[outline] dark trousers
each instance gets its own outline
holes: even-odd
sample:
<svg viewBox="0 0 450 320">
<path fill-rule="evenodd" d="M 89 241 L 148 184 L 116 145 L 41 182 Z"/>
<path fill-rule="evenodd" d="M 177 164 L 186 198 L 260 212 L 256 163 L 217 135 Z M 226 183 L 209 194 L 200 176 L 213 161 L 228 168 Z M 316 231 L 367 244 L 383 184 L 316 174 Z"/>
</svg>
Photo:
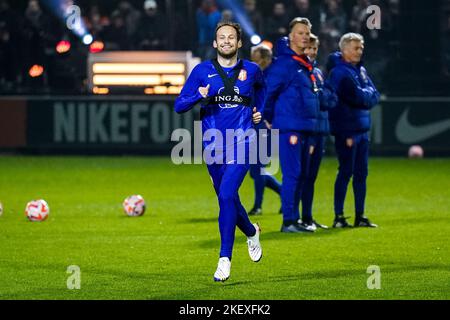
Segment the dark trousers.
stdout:
<svg viewBox="0 0 450 320">
<path fill-rule="evenodd" d="M 312 209 L 314 194 L 314 187 L 322 160 L 324 151 L 325 137 L 324 135 L 315 135 L 313 139 L 314 139 L 314 152 L 311 157 L 310 162 L 309 173 L 306 178 L 302 194 L 301 203 L 302 201 L 302 221 L 312 221 Z"/>
<path fill-rule="evenodd" d="M 365 209 L 366 187 L 366 183 L 368 172 L 369 144 L 370 145 L 368 132 L 351 136 L 335 135 L 335 145 L 339 163 L 339 168 L 335 184 L 334 201 L 334 209 L 336 215 L 342 215 L 344 212 L 344 205 L 347 189 L 351 178 L 353 178 L 353 189 L 355 201 L 355 211 L 356 215 L 363 215 Z M 350 147 L 348 144 L 348 139 L 352 139 L 353 143 Z"/>
<path fill-rule="evenodd" d="M 308 174 L 310 159 L 311 158 L 310 149 L 313 144 L 312 136 L 296 132 L 282 132 L 280 135 L 280 163 L 283 176 L 281 190 L 281 194 L 283 218 L 284 223 L 293 223 L 300 219 L 298 205 L 300 201 L 304 182 Z"/>
<path fill-rule="evenodd" d="M 269 175 L 262 174 L 261 171 L 265 169 L 263 164 L 259 163 L 257 164 L 250 165 L 250 174 L 254 182 L 255 195 L 254 208 L 261 208 L 263 200 L 264 190 L 266 187 L 272 190 L 280 195 L 281 185 L 273 176 Z"/>
</svg>

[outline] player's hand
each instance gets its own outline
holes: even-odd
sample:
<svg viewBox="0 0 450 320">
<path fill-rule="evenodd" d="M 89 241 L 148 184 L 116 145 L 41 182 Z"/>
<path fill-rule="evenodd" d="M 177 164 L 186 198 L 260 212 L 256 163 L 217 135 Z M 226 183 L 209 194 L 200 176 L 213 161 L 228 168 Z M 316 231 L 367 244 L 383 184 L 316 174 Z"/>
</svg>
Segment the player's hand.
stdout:
<svg viewBox="0 0 450 320">
<path fill-rule="evenodd" d="M 267 129 L 271 130 L 272 128 L 272 124 L 271 124 L 266 120 L 264 120 L 264 123 Z"/>
<path fill-rule="evenodd" d="M 256 107 L 254 107 L 253 110 L 253 122 L 254 124 L 258 124 L 260 123 L 262 119 L 262 115 L 261 113 L 257 111 Z"/>
<path fill-rule="evenodd" d="M 209 83 L 206 87 L 199 87 L 198 92 L 199 90 L 199 92 L 202 96 L 203 98 L 207 98 L 208 96 L 210 85 Z"/>
<path fill-rule="evenodd" d="M 346 144 L 348 148 L 352 148 L 354 144 L 354 140 L 351 138 L 347 138 L 346 140 Z"/>
</svg>

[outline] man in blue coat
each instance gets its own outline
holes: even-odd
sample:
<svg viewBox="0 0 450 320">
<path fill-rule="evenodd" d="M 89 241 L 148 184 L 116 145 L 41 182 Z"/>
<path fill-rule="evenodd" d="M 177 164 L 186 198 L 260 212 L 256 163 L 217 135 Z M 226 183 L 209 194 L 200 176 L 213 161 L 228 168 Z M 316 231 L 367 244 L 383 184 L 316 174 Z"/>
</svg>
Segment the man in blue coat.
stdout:
<svg viewBox="0 0 450 320">
<path fill-rule="evenodd" d="M 360 34 L 349 33 L 342 36 L 339 45 L 340 51 L 330 55 L 328 63 L 329 77 L 330 84 L 334 87 L 338 95 L 338 105 L 329 112 L 331 133 L 335 136 L 335 145 L 339 163 L 339 169 L 335 184 L 334 201 L 335 218 L 333 227 L 338 228 L 351 227 L 344 216 L 344 203 L 349 182 L 353 177 L 353 189 L 355 201 L 355 227 L 377 227 L 365 215 L 366 182 L 368 174 L 369 142 L 369 132 L 371 124 L 370 110 L 378 104 L 380 95 L 367 73 L 361 61 L 364 49 L 364 39 Z"/>
<path fill-rule="evenodd" d="M 250 175 L 254 181 L 255 197 L 253 208 L 247 213 L 250 215 L 262 215 L 262 207 L 264 191 L 266 187 L 272 190 L 278 194 L 280 194 L 281 188 L 281 184 L 276 178 L 264 171 L 264 166 L 258 158 L 258 163 L 250 165 Z M 267 46 L 263 45 L 259 45 L 251 48 L 251 60 L 259 65 L 265 76 L 266 76 L 272 63 L 273 57 L 272 49 Z M 257 138 L 259 147 L 260 143 L 265 143 L 269 148 L 270 144 L 270 132 L 267 133 L 266 137 L 260 135 L 259 130 L 269 130 L 266 121 L 262 121 L 254 127 L 258 132 Z"/>
<path fill-rule="evenodd" d="M 320 90 L 319 94 L 320 104 L 320 111 L 318 115 L 318 119 L 314 137 L 314 151 L 311 157 L 309 170 L 301 196 L 302 208 L 302 224 L 306 227 L 311 227 L 314 231 L 318 228 L 327 229 L 329 228 L 313 219 L 312 209 L 314 194 L 314 187 L 322 160 L 324 151 L 325 140 L 329 133 L 328 111 L 336 106 L 338 98 L 334 91 L 326 81 L 323 73 L 317 66 L 317 62 L 316 61 L 320 42 L 318 36 L 311 34 L 309 47 L 304 51 L 314 66 L 313 72 Z"/>
<path fill-rule="evenodd" d="M 288 45 L 278 45 L 277 59 L 273 63 L 267 74 L 266 80 L 267 86 L 267 93 L 264 114 L 265 119 L 276 129 L 280 131 L 279 149 L 281 167 L 283 176 L 281 191 L 283 222 L 280 232 L 289 233 L 296 233 L 308 231 L 300 222 L 299 212 L 296 203 L 300 197 L 302 188 L 307 172 L 311 155 L 314 150 L 312 135 L 316 129 L 318 113 L 320 109 L 319 96 L 319 89 L 313 71 L 313 66 L 304 52 L 309 44 L 311 25 L 308 19 L 299 17 L 294 19 L 290 24 L 290 29 Z"/>
</svg>

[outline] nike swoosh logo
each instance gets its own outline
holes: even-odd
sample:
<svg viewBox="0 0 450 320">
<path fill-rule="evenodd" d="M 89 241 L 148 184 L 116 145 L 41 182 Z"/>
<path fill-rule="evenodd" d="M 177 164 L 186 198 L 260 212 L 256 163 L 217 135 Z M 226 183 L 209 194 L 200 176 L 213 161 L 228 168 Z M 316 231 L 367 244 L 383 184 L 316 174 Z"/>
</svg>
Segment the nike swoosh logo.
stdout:
<svg viewBox="0 0 450 320">
<path fill-rule="evenodd" d="M 216 76 L 219 74 L 208 74 L 208 78 L 211 78 Z"/>
<path fill-rule="evenodd" d="M 396 129 L 396 134 L 397 138 L 401 143 L 408 144 L 419 143 L 425 141 L 450 129 L 450 119 L 445 120 L 429 124 L 423 125 L 414 125 L 409 122 L 408 117 L 410 109 L 407 109 L 401 116 L 397 124 Z"/>
</svg>

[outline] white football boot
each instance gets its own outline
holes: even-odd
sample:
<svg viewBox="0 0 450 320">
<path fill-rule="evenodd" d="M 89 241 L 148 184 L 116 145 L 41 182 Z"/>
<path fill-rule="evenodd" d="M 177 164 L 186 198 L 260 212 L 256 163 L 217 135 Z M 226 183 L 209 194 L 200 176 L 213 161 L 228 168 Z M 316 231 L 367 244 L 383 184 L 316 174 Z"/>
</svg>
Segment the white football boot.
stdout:
<svg viewBox="0 0 450 320">
<path fill-rule="evenodd" d="M 219 259 L 219 260 L 217 269 L 214 275 L 214 281 L 219 282 L 223 282 L 227 280 L 230 276 L 231 262 L 228 257 L 223 257 Z"/>
<path fill-rule="evenodd" d="M 255 262 L 259 262 L 261 260 L 262 256 L 262 248 L 260 243 L 259 238 L 261 231 L 260 226 L 256 223 L 254 224 L 253 224 L 256 230 L 256 234 L 255 235 L 251 237 L 247 237 L 248 250 L 251 260 Z"/>
</svg>

